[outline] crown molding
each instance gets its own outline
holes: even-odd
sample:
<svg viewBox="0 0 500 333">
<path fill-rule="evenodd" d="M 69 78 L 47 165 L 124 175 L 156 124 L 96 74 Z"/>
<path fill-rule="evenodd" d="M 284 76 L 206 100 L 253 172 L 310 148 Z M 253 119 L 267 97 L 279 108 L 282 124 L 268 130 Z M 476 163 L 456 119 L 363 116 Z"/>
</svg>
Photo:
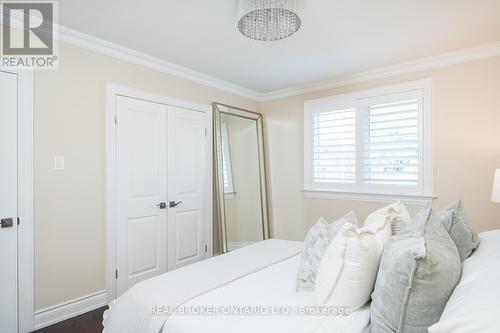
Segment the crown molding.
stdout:
<svg viewBox="0 0 500 333">
<path fill-rule="evenodd" d="M 416 60 L 371 70 L 349 75 L 336 77 L 326 80 L 314 82 L 260 94 L 260 101 L 267 101 L 299 95 L 353 84 L 382 79 L 404 74 L 441 67 L 492 57 L 500 56 L 500 41 L 493 43 L 484 45 L 441 54 Z"/>
<path fill-rule="evenodd" d="M 261 94 L 252 90 L 196 71 L 146 54 L 84 33 L 59 25 L 59 40 L 62 42 L 122 60 L 152 69 L 200 84 L 254 100 L 260 100 Z"/>
<path fill-rule="evenodd" d="M 59 32 L 60 41 L 79 47 L 153 69 L 168 74 L 260 102 L 269 101 L 354 84 L 392 77 L 404 74 L 446 66 L 492 57 L 500 56 L 500 41 L 493 43 L 446 53 L 371 70 L 343 76 L 334 77 L 328 80 L 318 81 L 265 93 L 261 93 L 187 68 L 143 53 L 60 25 Z"/>
<path fill-rule="evenodd" d="M 139 65 L 184 79 L 210 87 L 257 101 L 260 101 L 262 93 L 237 85 L 182 66 L 158 58 L 126 47 L 64 26 L 60 24 L 54 24 L 57 33 L 55 34 L 54 39 L 84 49 L 119 59 L 130 63 Z M 23 17 L 16 15 L 11 15 L 11 26 L 21 30 L 24 26 Z M 0 14 L 0 24 L 3 24 L 3 16 Z"/>
<path fill-rule="evenodd" d="M 500 56 L 500 41 L 476 47 L 450 52 L 366 71 L 309 83 L 263 93 L 220 79 L 158 58 L 72 29 L 59 25 L 58 40 L 82 48 L 139 65 L 197 83 L 260 102 L 264 102 L 343 86 L 387 78 L 409 73 L 478 60 L 491 57 Z M 14 26 L 22 27 L 18 18 L 14 18 Z"/>
</svg>

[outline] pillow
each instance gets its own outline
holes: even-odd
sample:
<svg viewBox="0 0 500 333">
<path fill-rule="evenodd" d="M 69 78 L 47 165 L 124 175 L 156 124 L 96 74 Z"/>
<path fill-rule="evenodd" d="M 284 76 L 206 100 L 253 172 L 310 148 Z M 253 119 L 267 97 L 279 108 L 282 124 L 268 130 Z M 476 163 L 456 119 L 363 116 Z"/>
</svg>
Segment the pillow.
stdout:
<svg viewBox="0 0 500 333">
<path fill-rule="evenodd" d="M 479 234 L 480 244 L 472 256 L 464 261 L 461 279 L 450 298 L 439 321 L 429 328 L 429 333 L 446 333 L 450 332 L 459 333 L 497 333 L 499 329 L 498 318 L 500 311 L 500 230 L 494 230 Z"/>
<path fill-rule="evenodd" d="M 305 246 L 302 254 L 298 270 L 296 288 L 297 291 L 310 291 L 314 290 L 316 275 L 321 259 L 332 240 L 345 223 L 351 223 L 357 225 L 357 219 L 355 213 L 351 211 L 338 220 L 332 223 L 328 223 L 324 218 L 320 218 L 318 222 L 310 228 L 305 239 Z"/>
<path fill-rule="evenodd" d="M 459 200 L 445 208 L 437 213 L 436 214 L 439 218 L 455 243 L 459 253 L 461 261 L 463 261 L 470 256 L 473 251 L 477 248 L 479 242 L 477 233 L 473 230 L 469 220 L 465 212 L 462 202 Z"/>
<path fill-rule="evenodd" d="M 370 296 L 375 282 L 381 256 L 385 245 L 391 237 L 391 228 L 389 219 L 372 219 L 361 228 L 349 223 L 345 224 L 329 246 L 319 266 L 316 282 L 316 300 L 319 305 L 334 307 L 347 307 L 351 312 L 357 310 L 370 300 Z"/>
<path fill-rule="evenodd" d="M 407 209 L 400 201 L 397 202 L 382 208 L 370 214 L 366 219 L 364 225 L 369 225 L 373 223 L 382 223 L 388 218 L 392 229 L 392 234 L 396 234 L 407 224 L 411 223 L 411 217 Z"/>
<path fill-rule="evenodd" d="M 385 248 L 381 261 L 372 297 L 371 310 L 371 333 L 399 332 L 412 333 L 427 333 L 427 328 L 438 321 L 447 301 L 459 280 L 461 271 L 461 264 L 457 249 L 450 236 L 428 206 L 420 211 L 414 218 L 412 222 L 404 227 L 391 241 Z"/>
</svg>

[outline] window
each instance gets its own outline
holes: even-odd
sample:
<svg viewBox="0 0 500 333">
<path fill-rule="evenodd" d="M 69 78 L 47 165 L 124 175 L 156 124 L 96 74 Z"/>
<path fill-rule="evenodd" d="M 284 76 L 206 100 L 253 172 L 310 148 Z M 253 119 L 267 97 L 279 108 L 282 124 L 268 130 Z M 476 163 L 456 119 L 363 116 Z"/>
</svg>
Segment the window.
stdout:
<svg viewBox="0 0 500 333">
<path fill-rule="evenodd" d="M 363 165 L 364 170 L 363 177 L 364 183 L 369 184 L 401 185 L 418 186 L 419 182 L 419 118 L 418 114 L 419 106 L 418 98 L 376 105 L 368 105 L 364 122 L 363 148 L 364 152 Z"/>
<path fill-rule="evenodd" d="M 354 197 L 359 194 L 371 196 L 375 195 L 413 197 L 428 197 L 432 195 L 431 162 L 431 130 L 430 126 L 431 114 L 431 80 L 422 80 L 399 85 L 314 100 L 305 102 L 305 155 L 304 167 L 305 173 L 305 193 L 318 195 L 332 193 L 336 196 L 346 194 Z"/>
<path fill-rule="evenodd" d="M 352 108 L 350 109 L 329 111 L 313 113 L 313 183 L 336 184 L 355 184 L 356 176 L 356 109 Z"/>
<path fill-rule="evenodd" d="M 224 195 L 234 196 L 235 193 L 234 190 L 232 172 L 230 153 L 228 133 L 227 126 L 227 122 L 221 122 L 221 136 L 222 164 L 222 168 L 224 191 Z"/>
</svg>

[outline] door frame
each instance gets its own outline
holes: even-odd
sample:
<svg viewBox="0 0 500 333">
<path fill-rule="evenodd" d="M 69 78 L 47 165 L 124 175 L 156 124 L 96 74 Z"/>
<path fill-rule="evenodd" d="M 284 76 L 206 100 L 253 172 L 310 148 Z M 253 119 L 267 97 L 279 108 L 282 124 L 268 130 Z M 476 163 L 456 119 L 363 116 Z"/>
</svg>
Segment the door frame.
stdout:
<svg viewBox="0 0 500 333">
<path fill-rule="evenodd" d="M 106 285 L 108 300 L 110 302 L 116 298 L 116 279 L 115 275 L 116 265 L 116 249 L 117 199 L 116 146 L 117 142 L 116 137 L 116 100 L 117 96 L 123 96 L 161 104 L 169 105 L 206 113 L 206 126 L 207 130 L 206 151 L 206 182 L 205 186 L 206 222 L 205 230 L 206 230 L 207 257 L 213 256 L 213 226 L 212 222 L 213 218 L 212 195 L 213 190 L 212 177 L 212 153 L 213 149 L 212 136 L 212 109 L 210 105 L 199 104 L 176 98 L 150 92 L 113 83 L 106 83 L 105 93 L 106 99 L 106 118 L 105 122 L 106 130 L 106 238 Z"/>
<path fill-rule="evenodd" d="M 19 332 L 28 332 L 34 330 L 34 270 L 33 253 L 34 249 L 33 228 L 33 73 L 32 69 L 15 70 L 0 68 L 1 71 L 17 75 L 18 107 L 17 112 L 18 124 L 17 128 L 18 160 L 18 215 L 20 222 L 18 226 L 18 327 Z"/>
</svg>

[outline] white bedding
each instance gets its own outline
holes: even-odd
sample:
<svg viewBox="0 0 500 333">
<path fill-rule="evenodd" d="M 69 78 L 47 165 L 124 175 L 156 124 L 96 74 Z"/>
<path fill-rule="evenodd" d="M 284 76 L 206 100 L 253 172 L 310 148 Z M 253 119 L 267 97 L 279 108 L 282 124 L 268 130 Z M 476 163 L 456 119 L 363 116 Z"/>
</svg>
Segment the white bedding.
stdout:
<svg viewBox="0 0 500 333">
<path fill-rule="evenodd" d="M 366 306 L 348 316 L 338 315 L 309 316 L 301 315 L 248 315 L 244 316 L 230 315 L 213 315 L 209 316 L 191 315 L 171 315 L 167 320 L 163 329 L 162 333 L 220 333 L 224 332 L 241 333 L 257 332 L 262 333 L 277 333 L 281 332 L 294 333 L 360 333 L 369 332 L 370 306 Z M 315 306 L 314 293 L 309 291 L 295 292 L 296 280 L 296 274 L 300 256 L 296 256 L 254 273 L 195 298 L 183 305 L 187 309 L 195 310 L 216 308 L 220 313 L 232 306 L 241 306 L 237 309 L 247 310 L 253 305 L 262 313 L 272 308 L 291 309 L 299 309 L 304 306 Z"/>
<path fill-rule="evenodd" d="M 216 307 L 243 305 L 242 309 L 249 309 L 248 305 L 258 305 L 269 311 L 273 304 L 289 311 L 289 306 L 300 307 L 314 304 L 313 292 L 295 292 L 296 272 L 303 243 L 278 240 L 268 240 L 235 251 L 175 270 L 140 283 L 129 290 L 110 305 L 110 309 L 104 314 L 104 333 L 160 333 L 230 332 L 237 333 L 243 332 L 360 333 L 369 332 L 369 307 L 365 307 L 348 316 L 332 315 L 327 316 L 281 315 L 238 316 L 230 315 L 211 316 L 166 314 L 154 315 L 151 309 L 183 309 L 200 310 L 202 305 L 206 309 L 228 309 Z"/>
<path fill-rule="evenodd" d="M 500 325 L 498 321 L 500 313 L 500 230 L 492 230 L 479 234 L 480 241 L 478 249 L 463 263 L 462 278 L 447 303 L 439 322 L 429 328 L 429 333 L 477 333 L 500 333 Z"/>
<path fill-rule="evenodd" d="M 303 246 L 301 242 L 295 242 L 279 240 L 266 240 L 227 254 L 211 258 L 195 264 L 183 267 L 178 269 L 144 281 L 134 286 L 109 305 L 110 309 L 105 312 L 103 321 L 104 333 L 156 333 L 160 332 L 168 315 L 156 315 L 152 312 L 153 307 L 177 307 L 198 296 L 273 264 L 283 261 L 296 255 L 302 251 Z"/>
</svg>

